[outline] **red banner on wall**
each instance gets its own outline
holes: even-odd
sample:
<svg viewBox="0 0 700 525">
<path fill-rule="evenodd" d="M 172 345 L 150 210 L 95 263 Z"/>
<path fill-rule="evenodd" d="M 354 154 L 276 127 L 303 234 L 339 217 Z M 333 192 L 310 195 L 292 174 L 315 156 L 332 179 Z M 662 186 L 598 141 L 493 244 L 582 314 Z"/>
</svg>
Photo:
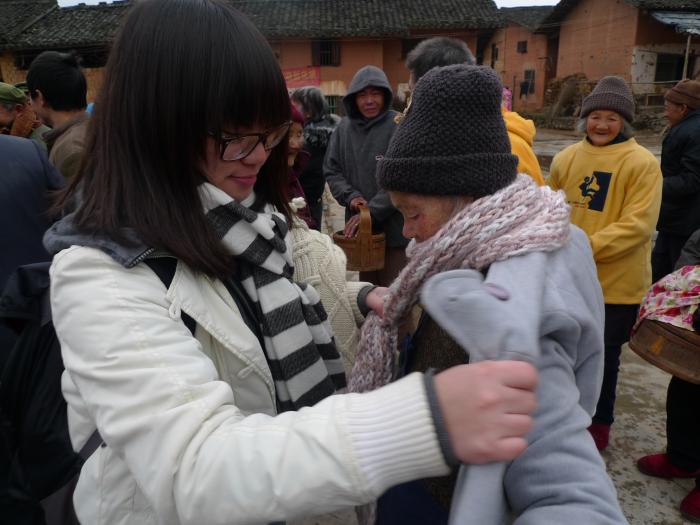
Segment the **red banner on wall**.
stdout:
<svg viewBox="0 0 700 525">
<path fill-rule="evenodd" d="M 316 66 L 307 66 L 309 67 L 291 68 L 286 68 L 282 70 L 288 89 L 291 90 L 310 85 L 319 86 L 321 82 L 320 75 L 320 67 Z"/>
</svg>

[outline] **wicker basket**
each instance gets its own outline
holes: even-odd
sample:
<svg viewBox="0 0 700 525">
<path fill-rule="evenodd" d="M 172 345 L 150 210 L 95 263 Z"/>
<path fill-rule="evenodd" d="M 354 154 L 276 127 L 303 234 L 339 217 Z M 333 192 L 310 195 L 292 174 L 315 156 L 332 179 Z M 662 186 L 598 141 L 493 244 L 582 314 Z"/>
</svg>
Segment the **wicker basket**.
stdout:
<svg viewBox="0 0 700 525">
<path fill-rule="evenodd" d="M 345 237 L 342 231 L 333 234 L 333 240 L 345 252 L 347 259 L 347 269 L 351 271 L 373 271 L 382 269 L 384 267 L 385 255 L 385 233 L 373 234 L 371 216 L 368 207 L 361 204 L 360 208 L 360 221 L 357 235 L 352 238 Z"/>
<path fill-rule="evenodd" d="M 630 348 L 641 357 L 657 367 L 683 380 L 700 385 L 700 334 L 658 321 L 644 320 L 637 329 L 629 343 Z"/>
</svg>

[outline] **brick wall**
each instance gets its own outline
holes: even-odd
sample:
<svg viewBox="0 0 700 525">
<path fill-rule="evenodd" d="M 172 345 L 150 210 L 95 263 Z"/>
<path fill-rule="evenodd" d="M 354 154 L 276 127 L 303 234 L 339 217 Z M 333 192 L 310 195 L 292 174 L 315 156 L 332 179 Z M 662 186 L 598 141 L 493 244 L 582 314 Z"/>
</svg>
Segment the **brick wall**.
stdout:
<svg viewBox="0 0 700 525">
<path fill-rule="evenodd" d="M 349 87 L 352 78 L 358 69 L 366 65 L 374 65 L 384 70 L 395 94 L 401 84 L 407 83 L 409 74 L 405 66 L 405 58 L 402 54 L 402 40 L 397 38 L 390 39 L 370 38 L 340 39 L 341 55 L 340 65 L 332 67 L 325 66 L 320 69 L 321 82 Z M 274 42 L 273 47 L 279 56 L 281 68 L 294 68 L 311 66 L 311 40 L 287 40 Z M 476 31 L 463 31 L 461 32 L 450 32 L 449 35 L 464 40 L 475 53 L 476 49 Z M 425 39 L 434 36 L 440 32 L 425 32 Z M 411 38 L 421 38 L 422 33 L 418 33 Z M 335 93 L 341 95 L 345 93 Z"/>
<path fill-rule="evenodd" d="M 576 73 L 584 72 L 592 80 L 597 80 L 604 76 L 613 74 L 622 76 L 630 82 L 630 71 L 636 38 L 638 10 L 621 0 L 582 0 L 571 11 L 563 21 L 560 32 L 557 72 L 557 77 L 564 77 Z"/>
<path fill-rule="evenodd" d="M 486 45 L 484 60 L 485 65 L 493 65 L 494 69 L 500 74 L 502 82 L 513 91 L 513 110 L 518 111 L 533 111 L 542 108 L 547 74 L 547 39 L 546 35 L 531 33 L 527 28 L 514 23 L 495 32 L 493 36 Z M 525 80 L 525 70 L 535 71 L 534 92 L 528 92 L 521 97 L 520 83 Z M 527 42 L 527 52 L 523 53 L 518 52 L 518 42 Z M 498 59 L 493 61 L 492 44 L 498 49 Z"/>
<path fill-rule="evenodd" d="M 17 71 L 14 64 L 14 58 L 12 54 L 8 52 L 0 53 L 0 79 L 3 82 L 13 84 L 23 81 L 26 73 L 22 74 L 22 72 Z"/>
</svg>

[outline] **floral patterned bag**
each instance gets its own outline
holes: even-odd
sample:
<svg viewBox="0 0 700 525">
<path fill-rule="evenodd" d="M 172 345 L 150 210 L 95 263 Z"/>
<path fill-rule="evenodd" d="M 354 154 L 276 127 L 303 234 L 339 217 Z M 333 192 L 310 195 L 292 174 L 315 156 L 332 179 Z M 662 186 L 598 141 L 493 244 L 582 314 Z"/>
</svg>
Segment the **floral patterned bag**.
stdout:
<svg viewBox="0 0 700 525">
<path fill-rule="evenodd" d="M 696 326 L 700 328 L 695 320 L 700 302 L 700 264 L 691 266 L 685 266 L 654 283 L 641 303 L 636 329 L 643 319 L 655 320 L 666 323 L 688 330 L 697 330 Z"/>
</svg>

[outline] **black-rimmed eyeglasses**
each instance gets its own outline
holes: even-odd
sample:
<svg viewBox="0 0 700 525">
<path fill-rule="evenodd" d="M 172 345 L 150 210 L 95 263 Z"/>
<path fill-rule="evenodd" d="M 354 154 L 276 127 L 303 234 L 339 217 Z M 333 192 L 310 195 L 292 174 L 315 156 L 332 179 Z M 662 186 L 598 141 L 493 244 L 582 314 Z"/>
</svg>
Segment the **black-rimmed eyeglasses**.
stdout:
<svg viewBox="0 0 700 525">
<path fill-rule="evenodd" d="M 222 136 L 220 140 L 220 159 L 226 161 L 233 161 L 240 160 L 246 157 L 261 143 L 267 152 L 279 144 L 286 136 L 292 122 L 288 121 L 279 126 L 265 131 L 261 133 L 254 133 L 231 136 Z M 211 133 L 212 137 L 215 134 Z"/>
</svg>

